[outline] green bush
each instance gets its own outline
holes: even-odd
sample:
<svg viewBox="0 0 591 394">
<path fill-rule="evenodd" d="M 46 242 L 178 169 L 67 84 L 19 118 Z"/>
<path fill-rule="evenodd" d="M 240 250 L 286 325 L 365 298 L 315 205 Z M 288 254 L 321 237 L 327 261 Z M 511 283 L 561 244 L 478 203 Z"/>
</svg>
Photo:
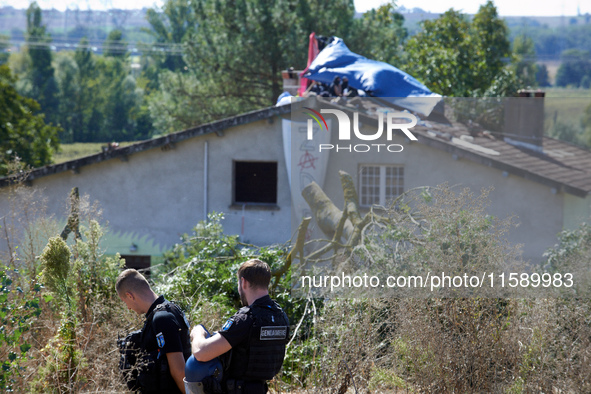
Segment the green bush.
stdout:
<svg viewBox="0 0 591 394">
<path fill-rule="evenodd" d="M 181 237 L 182 242 L 174 246 L 172 250 L 165 254 L 164 275 L 153 275 L 162 278 L 154 283 L 156 290 L 182 305 L 189 314 L 191 320 L 211 324 L 217 324 L 232 314 L 241 306 L 237 286 L 236 274 L 240 265 L 251 258 L 258 258 L 268 263 L 272 271 L 282 267 L 287 251 L 281 246 L 258 247 L 239 243 L 237 235 L 225 235 L 221 223 L 224 214 L 210 213 L 207 221 L 198 222 L 191 235 L 185 234 Z M 289 317 L 294 305 L 290 301 L 289 292 L 290 286 L 289 275 L 284 275 L 271 293 L 284 308 Z"/>
<path fill-rule="evenodd" d="M 85 240 L 79 239 L 70 248 L 61 237 L 51 237 L 40 258 L 42 271 L 41 278 L 53 296 L 48 316 L 52 324 L 59 319 L 59 326 L 53 327 L 53 336 L 45 340 L 40 353 L 45 362 L 37 366 L 35 374 L 30 381 L 30 390 L 41 393 L 54 392 L 79 392 L 89 379 L 89 375 L 104 368 L 104 366 L 89 368 L 87 351 L 90 339 L 98 341 L 101 337 L 94 333 L 103 326 L 116 325 L 114 317 L 121 319 L 121 303 L 116 294 L 114 285 L 123 263 L 118 256 L 105 258 L 102 253 L 99 246 L 103 231 L 97 221 L 89 220 L 87 228 L 81 228 Z M 116 346 L 112 331 L 107 328 L 110 333 L 111 346 Z M 101 358 L 102 354 L 92 354 L 93 360 Z"/>
<path fill-rule="evenodd" d="M 1 366 L 0 373 L 0 390 L 12 391 L 18 377 L 22 369 L 21 363 L 28 358 L 31 345 L 29 338 L 26 334 L 37 316 L 41 313 L 40 302 L 40 293 L 41 285 L 34 281 L 25 289 L 16 285 L 21 278 L 18 270 L 1 265 L 0 270 L 0 361 Z"/>
</svg>

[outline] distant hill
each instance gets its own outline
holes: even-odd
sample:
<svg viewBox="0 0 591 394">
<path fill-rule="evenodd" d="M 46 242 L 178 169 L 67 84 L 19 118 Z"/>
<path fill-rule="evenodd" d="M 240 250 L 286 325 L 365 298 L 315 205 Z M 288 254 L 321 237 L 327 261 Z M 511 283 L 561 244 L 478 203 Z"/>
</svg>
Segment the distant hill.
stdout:
<svg viewBox="0 0 591 394">
<path fill-rule="evenodd" d="M 436 19 L 441 15 L 438 13 L 433 13 L 416 7 L 411 9 L 408 9 L 402 6 L 396 10 L 403 15 L 405 19 L 404 26 L 408 31 L 409 35 L 413 35 L 420 31 L 421 27 L 420 22 L 424 20 L 431 20 Z"/>
<path fill-rule="evenodd" d="M 111 9 L 107 11 L 77 10 L 60 11 L 55 9 L 42 11 L 43 22 L 52 36 L 54 44 L 59 45 L 63 42 L 77 43 L 83 37 L 87 37 L 91 41 L 103 41 L 111 30 L 118 29 L 124 32 L 124 38 L 130 42 L 140 41 L 151 42 L 151 36 L 141 31 L 142 28 L 149 28 L 146 18 L 146 9 L 128 10 Z M 14 43 L 24 42 L 24 34 L 26 30 L 26 9 L 16 9 L 12 7 L 0 7 L 0 34 L 9 36 Z"/>
<path fill-rule="evenodd" d="M 43 20 L 52 36 L 54 49 L 70 49 L 83 37 L 87 37 L 92 45 L 100 46 L 112 29 L 120 29 L 123 33 L 123 38 L 130 43 L 138 42 L 151 43 L 153 38 L 143 30 L 150 27 L 146 20 L 147 8 L 142 9 L 128 10 L 113 9 L 106 11 L 78 10 L 80 9 L 61 11 L 53 9 L 43 11 Z M 539 60 L 558 61 L 563 50 L 573 48 L 591 51 L 591 14 L 575 16 L 529 17 L 504 17 L 510 31 L 510 40 L 519 34 L 526 34 L 534 40 Z M 12 44 L 17 46 L 24 43 L 24 33 L 26 29 L 26 10 L 9 7 L 0 7 L 0 35 L 9 36 Z M 437 19 L 441 14 L 426 11 L 420 8 L 409 9 L 400 6 L 398 10 L 405 18 L 404 25 L 411 36 L 421 30 L 420 21 Z M 358 12 L 355 17 L 362 17 Z"/>
</svg>

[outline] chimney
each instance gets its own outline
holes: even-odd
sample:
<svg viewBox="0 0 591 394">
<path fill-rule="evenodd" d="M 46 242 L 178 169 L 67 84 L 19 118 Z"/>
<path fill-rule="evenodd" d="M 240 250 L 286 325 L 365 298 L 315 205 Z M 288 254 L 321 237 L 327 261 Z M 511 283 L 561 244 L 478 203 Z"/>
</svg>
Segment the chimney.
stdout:
<svg viewBox="0 0 591 394">
<path fill-rule="evenodd" d="M 504 140 L 510 144 L 541 152 L 543 151 L 542 147 L 544 127 L 544 102 L 545 92 L 540 90 L 518 90 L 518 97 L 505 98 L 504 115 Z"/>
<path fill-rule="evenodd" d="M 300 81 L 300 75 L 302 71 L 296 71 L 291 67 L 287 70 L 282 71 L 283 83 L 283 90 L 290 93 L 291 95 L 296 96 L 298 92 Z"/>
</svg>

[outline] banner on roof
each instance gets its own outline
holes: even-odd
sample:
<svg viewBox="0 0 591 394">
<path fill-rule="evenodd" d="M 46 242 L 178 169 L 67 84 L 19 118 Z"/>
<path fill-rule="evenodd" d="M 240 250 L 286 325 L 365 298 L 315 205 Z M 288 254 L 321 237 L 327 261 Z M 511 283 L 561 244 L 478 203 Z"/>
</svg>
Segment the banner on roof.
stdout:
<svg viewBox="0 0 591 394">
<path fill-rule="evenodd" d="M 303 75 L 305 78 L 330 85 L 335 77 L 347 77 L 351 87 L 364 92 L 369 96 L 383 98 L 391 103 L 425 115 L 429 115 L 437 101 L 431 100 L 408 100 L 409 97 L 423 98 L 428 97 L 441 97 L 440 95 L 433 93 L 426 87 L 409 74 L 389 64 L 369 59 L 350 51 L 342 39 L 336 38 L 319 53 Z"/>
</svg>

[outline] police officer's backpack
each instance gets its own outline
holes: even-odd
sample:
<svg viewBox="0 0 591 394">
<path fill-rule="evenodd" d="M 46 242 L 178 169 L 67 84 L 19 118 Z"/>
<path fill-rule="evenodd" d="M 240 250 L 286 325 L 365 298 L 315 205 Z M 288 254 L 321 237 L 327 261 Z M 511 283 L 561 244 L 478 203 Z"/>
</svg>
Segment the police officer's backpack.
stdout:
<svg viewBox="0 0 591 394">
<path fill-rule="evenodd" d="M 130 390 L 135 390 L 139 389 L 138 376 L 138 368 L 136 367 L 138 354 L 139 354 L 141 337 L 141 330 L 130 332 L 124 339 L 118 339 L 117 344 L 119 348 L 120 355 L 119 368 L 127 385 Z"/>
<path fill-rule="evenodd" d="M 162 357 L 158 349 L 150 352 L 146 352 L 144 346 L 145 334 L 152 323 L 152 318 L 156 312 L 164 310 L 170 312 L 177 317 L 179 324 L 184 325 L 183 330 L 187 332 L 183 347 L 183 353 L 185 360 L 189 357 L 191 352 L 188 331 L 190 327 L 181 309 L 175 304 L 166 300 L 165 302 L 158 304 L 150 314 L 146 316 L 146 321 L 142 330 L 134 331 L 130 333 L 123 339 L 118 340 L 118 344 L 120 352 L 120 358 L 119 367 L 127 386 L 131 390 L 139 390 L 143 392 L 150 392 L 154 391 L 165 392 L 169 390 L 176 390 L 177 386 L 170 374 L 166 356 Z"/>
</svg>

